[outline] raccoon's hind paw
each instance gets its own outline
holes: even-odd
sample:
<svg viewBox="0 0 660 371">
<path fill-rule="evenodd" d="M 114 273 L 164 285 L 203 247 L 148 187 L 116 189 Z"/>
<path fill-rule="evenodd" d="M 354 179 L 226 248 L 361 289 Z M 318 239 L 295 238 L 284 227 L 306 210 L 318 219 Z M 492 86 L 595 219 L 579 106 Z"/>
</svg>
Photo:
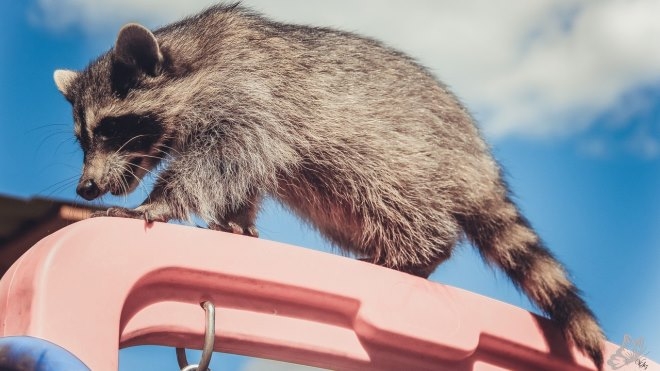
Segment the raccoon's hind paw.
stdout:
<svg viewBox="0 0 660 371">
<path fill-rule="evenodd" d="M 231 233 L 244 235 L 257 238 L 259 237 L 259 233 L 257 229 L 254 225 L 250 225 L 246 227 L 242 227 L 242 226 L 234 222 L 226 222 L 224 223 L 210 223 L 208 227 L 213 230 L 217 230 Z"/>
<path fill-rule="evenodd" d="M 408 265 L 396 266 L 394 267 L 390 266 L 381 259 L 374 258 L 370 257 L 363 257 L 357 259 L 364 262 L 370 263 L 397 270 L 401 272 L 406 273 L 423 278 L 428 278 L 438 265 L 437 263 L 433 264 L 418 264 L 412 263 Z"/>
<path fill-rule="evenodd" d="M 149 223 L 156 221 L 162 222 L 166 222 L 170 219 L 157 213 L 150 212 L 149 210 L 140 207 L 133 209 L 118 207 L 111 207 L 104 211 L 100 211 L 92 213 L 90 217 L 117 217 L 137 219 L 142 219 Z"/>
</svg>

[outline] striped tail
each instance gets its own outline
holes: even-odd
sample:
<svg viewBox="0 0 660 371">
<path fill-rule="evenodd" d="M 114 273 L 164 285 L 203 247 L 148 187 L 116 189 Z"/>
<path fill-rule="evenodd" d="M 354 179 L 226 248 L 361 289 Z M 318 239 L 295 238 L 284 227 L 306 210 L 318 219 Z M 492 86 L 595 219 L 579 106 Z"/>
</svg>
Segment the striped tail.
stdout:
<svg viewBox="0 0 660 371">
<path fill-rule="evenodd" d="M 604 335 L 594 315 L 580 296 L 579 291 L 569 279 L 563 267 L 544 245 L 508 196 L 499 199 L 491 200 L 481 205 L 480 212 L 459 217 L 459 221 L 467 236 L 476 246 L 486 261 L 501 267 L 512 280 L 518 289 L 522 290 L 535 304 L 561 326 L 565 335 L 573 341 L 575 345 L 589 356 L 600 370 L 603 364 L 603 351 Z"/>
</svg>

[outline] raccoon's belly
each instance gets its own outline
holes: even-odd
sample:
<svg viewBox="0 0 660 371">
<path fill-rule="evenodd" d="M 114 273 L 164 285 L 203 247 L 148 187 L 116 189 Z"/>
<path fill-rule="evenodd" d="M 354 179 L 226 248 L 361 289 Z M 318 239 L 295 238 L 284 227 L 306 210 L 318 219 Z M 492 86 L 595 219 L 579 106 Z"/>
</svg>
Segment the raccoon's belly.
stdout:
<svg viewBox="0 0 660 371">
<path fill-rule="evenodd" d="M 325 173 L 317 171 L 302 171 L 292 176 L 278 176 L 279 181 L 277 192 L 274 196 L 287 206 L 298 216 L 311 224 L 324 236 L 331 242 L 344 251 L 353 253 L 358 256 L 373 256 L 374 247 L 365 241 L 365 216 L 368 212 L 354 206 L 361 202 L 349 198 L 345 188 Z"/>
</svg>

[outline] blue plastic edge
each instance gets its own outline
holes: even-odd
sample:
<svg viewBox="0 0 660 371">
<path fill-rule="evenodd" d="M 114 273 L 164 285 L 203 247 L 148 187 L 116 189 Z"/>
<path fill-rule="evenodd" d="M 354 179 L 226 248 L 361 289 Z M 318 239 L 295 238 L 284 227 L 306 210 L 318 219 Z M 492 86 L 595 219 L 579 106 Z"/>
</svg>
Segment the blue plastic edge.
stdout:
<svg viewBox="0 0 660 371">
<path fill-rule="evenodd" d="M 46 371 L 91 371 L 88 367 L 69 351 L 53 343 L 43 339 L 26 336 L 12 336 L 8 337 L 0 337 L 0 370 L 7 371 L 21 370 Z"/>
</svg>

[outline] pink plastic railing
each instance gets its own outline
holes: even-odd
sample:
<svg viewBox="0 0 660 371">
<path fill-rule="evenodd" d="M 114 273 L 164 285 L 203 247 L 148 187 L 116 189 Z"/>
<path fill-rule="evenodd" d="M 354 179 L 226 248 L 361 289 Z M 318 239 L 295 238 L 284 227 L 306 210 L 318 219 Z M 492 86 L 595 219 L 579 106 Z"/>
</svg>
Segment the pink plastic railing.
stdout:
<svg viewBox="0 0 660 371">
<path fill-rule="evenodd" d="M 64 347 L 95 371 L 117 370 L 118 348 L 136 345 L 153 344 L 200 349 L 203 345 L 204 313 L 198 303 L 209 299 L 216 305 L 216 350 L 342 370 L 595 370 L 589 359 L 567 345 L 560 332 L 550 321 L 518 308 L 475 294 L 355 260 L 269 241 L 208 230 L 161 223 L 146 225 L 143 221 L 114 218 L 97 218 L 73 224 L 40 241 L 13 266 L 0 282 L 0 336 L 25 335 L 44 339 Z M 608 343 L 608 353 L 617 347 Z"/>
</svg>

